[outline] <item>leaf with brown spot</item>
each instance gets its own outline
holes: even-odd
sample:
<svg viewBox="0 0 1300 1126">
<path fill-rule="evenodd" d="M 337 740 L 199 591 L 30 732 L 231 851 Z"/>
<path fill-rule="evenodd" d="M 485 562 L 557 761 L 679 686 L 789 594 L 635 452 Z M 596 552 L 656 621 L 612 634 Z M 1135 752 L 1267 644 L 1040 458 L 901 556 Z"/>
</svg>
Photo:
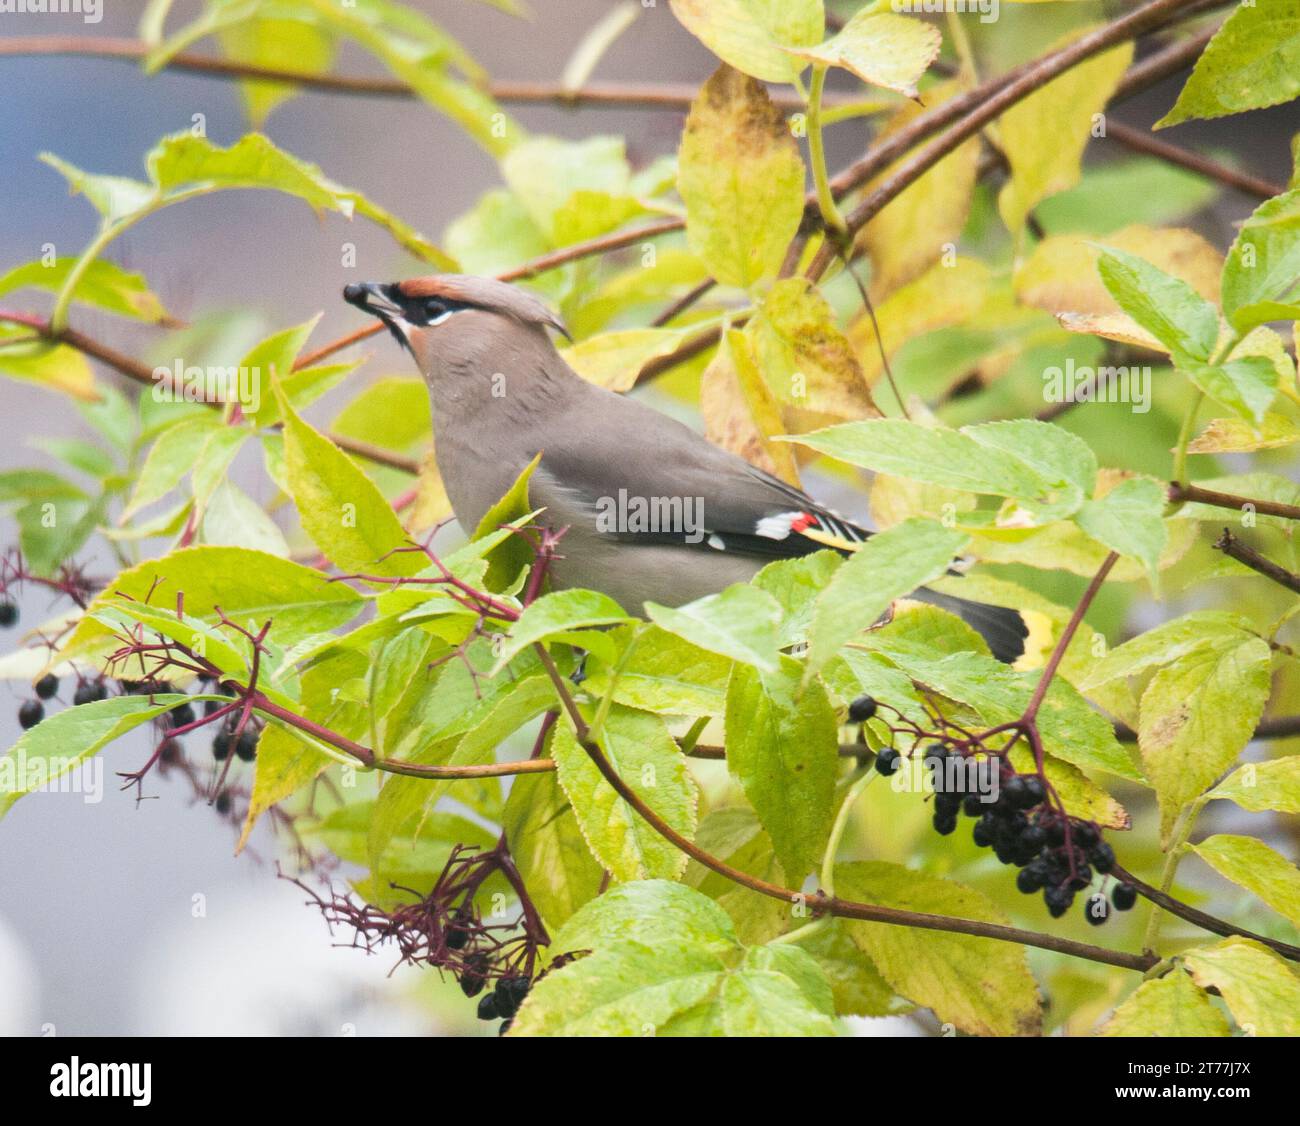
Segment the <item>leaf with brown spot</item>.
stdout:
<svg viewBox="0 0 1300 1126">
<path fill-rule="evenodd" d="M 688 116 L 679 151 L 678 188 L 686 207 L 688 243 L 721 283 L 746 288 L 777 273 L 803 216 L 805 171 L 798 149 L 784 118 L 760 82 L 724 65 L 705 83 Z"/>
</svg>

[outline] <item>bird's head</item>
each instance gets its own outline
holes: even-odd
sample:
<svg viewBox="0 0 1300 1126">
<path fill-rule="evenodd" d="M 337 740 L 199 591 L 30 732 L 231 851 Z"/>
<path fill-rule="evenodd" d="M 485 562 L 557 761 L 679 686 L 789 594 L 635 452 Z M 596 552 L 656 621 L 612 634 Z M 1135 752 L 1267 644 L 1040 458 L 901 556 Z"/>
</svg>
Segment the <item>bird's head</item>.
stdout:
<svg viewBox="0 0 1300 1126">
<path fill-rule="evenodd" d="M 564 323 L 534 295 L 499 280 L 466 275 L 440 274 L 389 283 L 353 283 L 344 287 L 343 296 L 348 302 L 382 320 L 414 358 L 427 379 L 435 379 L 450 374 L 496 369 L 515 356 L 552 347 L 546 332 L 548 326 L 568 336 Z"/>
</svg>

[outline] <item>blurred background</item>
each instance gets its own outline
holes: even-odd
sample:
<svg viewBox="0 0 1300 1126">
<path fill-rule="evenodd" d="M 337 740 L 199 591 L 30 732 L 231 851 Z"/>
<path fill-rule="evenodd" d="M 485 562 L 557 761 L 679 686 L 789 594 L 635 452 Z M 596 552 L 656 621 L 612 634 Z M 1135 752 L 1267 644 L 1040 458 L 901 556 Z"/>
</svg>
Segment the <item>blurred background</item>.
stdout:
<svg viewBox="0 0 1300 1126">
<path fill-rule="evenodd" d="M 105 755 L 103 800 L 89 805 L 76 793 L 25 797 L 0 824 L 0 1031 L 7 1034 L 290 1033 L 484 1032 L 452 983 L 439 988 L 433 974 L 389 973 L 393 958 L 340 949 L 299 889 L 275 877 L 278 842 L 263 825 L 246 854 L 232 857 L 236 832 L 178 780 L 151 784 L 143 803 L 117 791 L 113 772 L 137 766 L 146 752 L 144 738 L 122 740 Z M 199 113 L 213 142 L 229 145 L 249 128 L 239 90 L 232 81 L 166 72 L 147 78 L 133 62 L 67 57 L 0 57 L 0 199 L 0 272 L 40 256 L 46 243 L 62 255 L 77 255 L 94 233 L 96 216 L 36 154 L 48 150 L 86 170 L 139 177 L 144 154 L 165 134 L 190 128 Z M 120 238 L 109 257 L 144 274 L 173 314 L 183 319 L 227 310 L 226 331 L 245 343 L 324 311 L 313 344 L 359 327 L 357 314 L 338 297 L 345 281 L 399 277 L 413 267 L 381 229 L 330 214 L 315 221 L 302 202 L 269 192 L 225 192 L 162 212 Z M 501 178 L 494 162 L 461 132 L 417 101 L 305 93 L 275 110 L 263 128 L 278 144 L 388 208 L 437 242 L 448 224 Z M 420 0 L 416 4 L 459 38 L 496 78 L 555 80 L 584 34 L 613 6 L 608 0 L 535 0 L 525 21 L 471 0 Z M 701 84 L 717 63 L 674 19 L 665 2 L 648 4 L 600 63 L 596 78 Z M 516 106 L 510 108 L 529 129 L 575 139 L 606 132 L 624 136 L 634 168 L 675 150 L 683 121 L 679 112 Z M 1258 175 L 1287 181 L 1287 139 L 1299 124 L 1294 106 L 1181 128 L 1178 142 L 1225 154 Z M 0 388 L 0 469 L 49 463 L 38 441 L 89 434 L 66 399 L 7 381 Z M 1005 6 L 999 24 L 972 30 L 990 57 L 1023 58 L 1064 31 L 1064 19 L 1041 5 Z M 78 16 L 0 15 L 0 36 L 135 36 L 140 3 L 103 0 L 103 22 L 87 26 Z M 77 307 L 72 324 L 126 352 L 158 361 L 158 331 Z M 1187 221 L 1221 248 L 1253 204 L 1231 192 L 1209 192 Z M 1124 105 L 1120 118 L 1145 128 L 1174 102 L 1177 78 Z M 855 120 L 831 131 L 829 161 L 835 169 L 862 154 L 871 127 Z M 366 346 L 372 358 L 355 380 L 409 372 L 393 342 L 380 336 Z M 18 735 L 15 713 L 28 685 L 0 682 L 0 747 Z M 269 500 L 271 487 L 257 466 L 240 463 L 233 470 L 257 501 Z M 344 47 L 336 73 L 380 74 L 372 58 Z M 40 621 L 52 608 L 44 593 L 30 588 L 21 603 L 25 621 Z M 91 574 L 112 573 L 113 560 L 100 541 L 89 548 Z M 1067 5 L 1072 23 L 1088 13 L 1113 14 L 1122 4 Z M 193 18 L 199 5 L 178 0 L 169 28 Z M 861 494 L 839 498 L 848 516 L 866 515 Z M 356 246 L 356 269 L 340 267 L 342 244 Z M 49 301 L 28 291 L 19 307 L 47 310 Z M 1104 139 L 1088 150 L 1090 163 L 1110 158 Z M 921 1032 L 924 1022 L 889 1021 L 885 1028 Z"/>
</svg>

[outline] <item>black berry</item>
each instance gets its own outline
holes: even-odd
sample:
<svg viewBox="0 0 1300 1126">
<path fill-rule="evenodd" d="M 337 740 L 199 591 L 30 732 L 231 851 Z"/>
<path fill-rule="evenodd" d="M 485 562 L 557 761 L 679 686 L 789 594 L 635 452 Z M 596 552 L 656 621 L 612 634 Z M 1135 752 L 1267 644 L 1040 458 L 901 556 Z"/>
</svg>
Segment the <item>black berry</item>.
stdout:
<svg viewBox="0 0 1300 1126">
<path fill-rule="evenodd" d="M 886 748 L 877 755 L 875 762 L 876 769 L 881 775 L 886 776 L 894 774 L 898 768 L 901 758 L 900 752 L 893 748 Z"/>
<path fill-rule="evenodd" d="M 107 686 L 102 679 L 91 681 L 83 681 L 75 690 L 73 699 L 74 707 L 106 699 L 108 694 Z"/>
<path fill-rule="evenodd" d="M 1043 886 L 1045 874 L 1041 868 L 1031 864 L 1020 870 L 1017 875 L 1016 884 L 1018 890 L 1025 894 L 1031 894 L 1040 890 Z"/>
<path fill-rule="evenodd" d="M 499 983 L 495 992 L 497 1014 L 503 1017 L 512 1018 L 528 992 L 529 983 L 526 978 L 516 977 L 504 979 Z"/>
<path fill-rule="evenodd" d="M 47 700 L 55 696 L 59 688 L 59 679 L 52 674 L 46 674 L 35 683 L 34 690 L 37 696 L 43 700 Z"/>
<path fill-rule="evenodd" d="M 1127 911 L 1135 905 L 1137 898 L 1137 891 L 1133 884 L 1126 883 L 1119 883 L 1112 889 L 1111 900 L 1116 910 Z"/>
<path fill-rule="evenodd" d="M 873 718 L 877 710 L 877 701 L 869 695 L 861 695 L 853 700 L 849 705 L 848 715 L 851 722 L 857 724 L 861 724 Z"/>
<path fill-rule="evenodd" d="M 942 835 L 949 835 L 957 828 L 957 812 L 945 812 L 936 810 L 933 817 L 933 828 Z"/>
<path fill-rule="evenodd" d="M 1097 871 L 1103 874 L 1109 873 L 1115 864 L 1115 855 L 1113 849 L 1109 843 L 1102 841 L 1093 846 L 1088 855 L 1092 865 Z"/>
<path fill-rule="evenodd" d="M 258 732 L 247 726 L 238 739 L 235 750 L 238 757 L 246 763 L 255 760 L 258 740 Z"/>
<path fill-rule="evenodd" d="M 498 1035 L 503 1036 L 507 1034 L 513 1023 L 513 1016 L 511 1018 L 504 1020 L 500 1026 Z"/>
<path fill-rule="evenodd" d="M 498 1010 L 496 991 L 483 995 L 478 1005 L 477 1012 L 478 1018 L 482 1020 L 492 1020 L 502 1015 Z"/>
<path fill-rule="evenodd" d="M 195 722 L 196 717 L 192 705 L 186 703 L 177 706 L 169 713 L 172 727 L 184 727 Z"/>
<path fill-rule="evenodd" d="M 169 765 L 179 760 L 181 753 L 181 745 L 177 739 L 168 738 L 164 740 L 159 748 L 159 761 L 165 765 Z"/>
<path fill-rule="evenodd" d="M 44 705 L 38 699 L 31 699 L 23 702 L 20 706 L 18 713 L 18 720 L 23 730 L 28 730 L 41 722 L 45 715 Z"/>
<path fill-rule="evenodd" d="M 214 758 L 218 761 L 223 761 L 229 756 L 230 750 L 230 733 L 222 729 L 215 735 L 212 742 L 212 751 Z"/>
<path fill-rule="evenodd" d="M 1054 918 L 1058 918 L 1066 913 L 1074 899 L 1074 893 L 1067 888 L 1056 886 L 1049 886 L 1044 893 L 1044 900 L 1050 914 Z"/>
<path fill-rule="evenodd" d="M 215 808 L 218 814 L 223 816 L 227 815 L 231 811 L 233 800 L 229 791 L 223 791 L 217 797 L 215 801 Z"/>
<path fill-rule="evenodd" d="M 9 628 L 13 626 L 17 623 L 19 616 L 19 611 L 17 605 L 10 600 L 0 601 L 0 627 Z"/>
<path fill-rule="evenodd" d="M 1031 808 L 1043 802 L 1046 796 L 1046 792 L 1042 779 L 1035 775 L 1021 776 L 1026 792 L 1026 808 Z"/>
<path fill-rule="evenodd" d="M 1110 909 L 1105 897 L 1100 893 L 1096 893 L 1088 898 L 1085 904 L 1085 914 L 1088 922 L 1092 925 L 1103 925 L 1109 916 Z"/>
</svg>

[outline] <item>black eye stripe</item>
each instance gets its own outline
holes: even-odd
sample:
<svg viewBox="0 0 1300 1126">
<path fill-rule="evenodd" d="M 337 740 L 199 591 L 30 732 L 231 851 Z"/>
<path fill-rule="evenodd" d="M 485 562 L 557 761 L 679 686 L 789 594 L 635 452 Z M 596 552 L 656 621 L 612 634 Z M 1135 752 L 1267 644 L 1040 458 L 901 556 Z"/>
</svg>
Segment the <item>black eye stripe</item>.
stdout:
<svg viewBox="0 0 1300 1126">
<path fill-rule="evenodd" d="M 444 319 L 446 315 L 474 307 L 467 303 L 440 297 L 406 298 L 402 303 L 405 319 L 412 325 L 425 325 L 440 319 Z"/>
</svg>

